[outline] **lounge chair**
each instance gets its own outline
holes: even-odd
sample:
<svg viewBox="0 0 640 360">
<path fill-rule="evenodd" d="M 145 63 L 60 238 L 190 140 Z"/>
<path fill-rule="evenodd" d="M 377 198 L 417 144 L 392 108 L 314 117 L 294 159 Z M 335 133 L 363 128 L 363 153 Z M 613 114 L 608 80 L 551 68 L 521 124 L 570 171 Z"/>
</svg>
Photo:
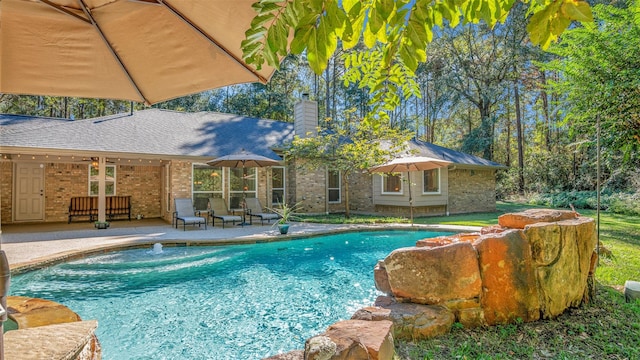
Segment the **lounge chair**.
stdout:
<svg viewBox="0 0 640 360">
<path fill-rule="evenodd" d="M 264 212 L 261 204 L 258 198 L 246 198 L 245 201 L 248 212 L 247 214 L 250 215 L 250 222 L 252 225 L 252 217 L 258 217 L 261 221 L 261 225 L 265 225 L 264 224 L 265 219 L 269 224 L 272 220 L 276 220 L 280 218 L 280 215 L 270 212 Z"/>
<path fill-rule="evenodd" d="M 188 198 L 175 198 L 175 210 L 174 214 L 175 226 L 177 230 L 180 221 L 184 222 L 183 223 L 183 230 L 187 231 L 186 230 L 186 224 L 194 225 L 198 225 L 199 228 L 201 224 L 204 224 L 206 231 L 207 223 L 207 219 L 203 217 L 196 216 L 194 211 L 192 199 Z"/>
<path fill-rule="evenodd" d="M 212 223 L 215 227 L 215 218 L 222 220 L 223 229 L 226 222 L 232 222 L 235 226 L 236 220 L 242 224 L 243 224 L 243 217 L 238 215 L 234 215 L 230 214 L 225 200 L 222 198 L 209 198 L 209 204 L 212 211 L 211 215 L 212 217 Z"/>
</svg>

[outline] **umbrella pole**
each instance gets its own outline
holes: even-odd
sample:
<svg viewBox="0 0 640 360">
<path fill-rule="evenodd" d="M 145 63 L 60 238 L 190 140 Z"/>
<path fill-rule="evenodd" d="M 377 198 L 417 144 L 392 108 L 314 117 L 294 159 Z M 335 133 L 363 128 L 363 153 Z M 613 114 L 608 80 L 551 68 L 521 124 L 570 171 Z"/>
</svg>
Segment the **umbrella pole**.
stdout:
<svg viewBox="0 0 640 360">
<path fill-rule="evenodd" d="M 409 196 L 410 214 L 411 227 L 414 223 L 413 220 L 413 208 L 412 204 L 413 204 L 411 188 L 412 183 L 411 182 L 411 171 L 408 171 L 408 176 L 409 184 L 408 182 Z"/>
</svg>

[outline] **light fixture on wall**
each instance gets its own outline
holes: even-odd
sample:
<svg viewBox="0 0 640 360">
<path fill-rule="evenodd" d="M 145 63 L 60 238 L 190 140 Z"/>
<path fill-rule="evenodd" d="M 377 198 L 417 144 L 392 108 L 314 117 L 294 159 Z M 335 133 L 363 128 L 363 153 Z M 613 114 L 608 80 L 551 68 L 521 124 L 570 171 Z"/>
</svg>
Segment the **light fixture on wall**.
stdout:
<svg viewBox="0 0 640 360">
<path fill-rule="evenodd" d="M 96 157 L 92 157 L 91 160 L 91 164 L 93 168 L 97 170 L 99 166 L 98 158 Z"/>
</svg>

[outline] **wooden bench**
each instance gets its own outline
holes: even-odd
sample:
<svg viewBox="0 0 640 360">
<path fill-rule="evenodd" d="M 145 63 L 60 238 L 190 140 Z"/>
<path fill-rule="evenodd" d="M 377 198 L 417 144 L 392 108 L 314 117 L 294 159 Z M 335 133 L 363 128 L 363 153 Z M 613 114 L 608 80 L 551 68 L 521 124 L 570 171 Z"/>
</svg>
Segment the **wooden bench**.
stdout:
<svg viewBox="0 0 640 360">
<path fill-rule="evenodd" d="M 70 201 L 68 223 L 71 223 L 73 217 L 85 216 L 89 217 L 89 221 L 91 222 L 98 217 L 98 197 L 92 196 L 84 196 L 82 197 L 72 197 Z M 124 215 L 128 217 L 129 221 L 131 220 L 131 196 L 108 196 L 106 198 L 105 215 L 111 220 L 115 217 Z"/>
</svg>

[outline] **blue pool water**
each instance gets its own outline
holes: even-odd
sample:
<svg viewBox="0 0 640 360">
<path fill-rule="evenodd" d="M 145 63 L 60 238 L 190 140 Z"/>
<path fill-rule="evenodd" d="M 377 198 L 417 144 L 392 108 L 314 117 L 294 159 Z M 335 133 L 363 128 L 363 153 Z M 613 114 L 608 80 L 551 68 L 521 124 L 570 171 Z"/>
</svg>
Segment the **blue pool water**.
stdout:
<svg viewBox="0 0 640 360">
<path fill-rule="evenodd" d="M 388 231 L 382 232 L 348 233 L 284 242 L 213 247 L 166 247 L 157 255 L 150 249 L 120 251 L 66 263 L 17 276 L 12 279 L 11 294 L 48 299 L 64 304 L 76 312 L 84 319 L 97 319 L 99 323 L 97 334 L 102 345 L 104 359 L 257 359 L 303 347 L 306 338 L 322 333 L 332 323 L 349 318 L 355 310 L 372 304 L 378 295 L 373 279 L 373 266 L 395 249 L 415 245 L 415 240 L 444 234 L 424 231 Z"/>
</svg>

